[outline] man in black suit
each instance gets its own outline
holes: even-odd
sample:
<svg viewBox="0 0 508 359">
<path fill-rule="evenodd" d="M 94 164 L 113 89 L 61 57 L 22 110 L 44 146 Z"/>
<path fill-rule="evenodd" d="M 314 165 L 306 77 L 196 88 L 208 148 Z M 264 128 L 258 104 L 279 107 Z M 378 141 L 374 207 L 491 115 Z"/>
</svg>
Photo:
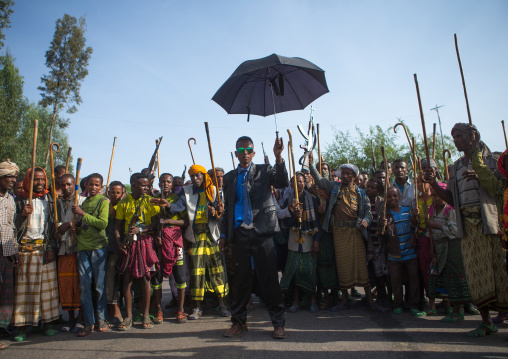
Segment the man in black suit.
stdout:
<svg viewBox="0 0 508 359">
<path fill-rule="evenodd" d="M 250 298 L 252 286 L 252 256 L 257 276 L 261 285 L 264 299 L 274 327 L 273 337 L 277 339 L 285 338 L 285 313 L 284 302 L 279 284 L 275 253 L 272 237 L 279 229 L 272 194 L 271 187 L 282 188 L 289 186 L 288 176 L 282 154 L 284 147 L 280 138 L 276 140 L 273 151 L 277 162 L 274 167 L 265 164 L 259 165 L 251 163 L 255 153 L 253 149 L 253 142 L 250 137 L 244 136 L 237 140 L 235 154 L 239 161 L 238 169 L 228 172 L 224 177 L 224 185 L 223 189 L 225 208 L 222 225 L 220 245 L 222 251 L 227 243 L 233 244 L 232 262 L 235 278 L 232 288 L 232 327 L 223 334 L 227 337 L 234 337 L 242 335 L 247 329 L 247 305 Z"/>
</svg>

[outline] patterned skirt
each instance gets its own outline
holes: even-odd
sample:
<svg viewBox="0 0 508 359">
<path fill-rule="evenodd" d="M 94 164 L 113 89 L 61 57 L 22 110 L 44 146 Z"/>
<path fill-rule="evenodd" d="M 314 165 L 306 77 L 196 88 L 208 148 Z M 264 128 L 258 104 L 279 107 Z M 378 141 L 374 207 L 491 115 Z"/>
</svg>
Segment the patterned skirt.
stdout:
<svg viewBox="0 0 508 359">
<path fill-rule="evenodd" d="M 77 257 L 75 253 L 74 255 L 62 255 L 58 256 L 58 283 L 61 306 L 63 310 L 75 310 L 80 309 L 81 303 L 80 303 L 79 280 L 77 268 Z"/>
<path fill-rule="evenodd" d="M 218 297 L 223 297 L 227 295 L 229 291 L 223 266 L 221 253 L 217 244 L 214 242 L 209 233 L 195 234 L 196 240 L 192 245 L 190 252 L 190 261 L 191 265 L 190 280 L 190 292 L 191 300 L 200 301 L 204 299 L 205 290 L 216 293 Z"/>
<path fill-rule="evenodd" d="M 289 250 L 289 252 L 285 270 L 280 283 L 281 289 L 283 293 L 287 293 L 291 283 L 293 280 L 296 287 L 306 294 L 315 295 L 316 293 L 317 282 L 316 275 L 316 257 L 312 256 L 312 252 L 303 253 Z"/>
<path fill-rule="evenodd" d="M 144 277 L 150 279 L 159 269 L 159 260 L 154 247 L 154 241 L 152 235 L 148 234 L 143 234 L 138 236 L 136 241 L 131 242 L 127 247 L 128 257 L 123 256 L 121 268 L 125 268 L 125 263 L 128 259 L 127 269 L 134 280 Z"/>
<path fill-rule="evenodd" d="M 368 274 L 366 259 L 366 252 L 364 242 L 360 231 L 355 228 L 339 228 L 335 227 L 333 231 L 335 252 L 338 280 L 340 289 L 349 289 L 356 286 L 363 287 L 370 285 Z"/>
<path fill-rule="evenodd" d="M 8 328 L 11 321 L 13 309 L 14 299 L 14 273 L 13 266 L 12 262 L 7 259 L 7 257 L 0 255 L 0 328 Z M 2 249 L 0 244 L 0 250 Z"/>
<path fill-rule="evenodd" d="M 320 240 L 320 250 L 317 257 L 317 285 L 322 288 L 327 289 L 337 288 L 338 286 L 337 271 L 335 261 L 334 247 L 333 238 L 333 234 L 329 232 L 324 232 Z"/>
<path fill-rule="evenodd" d="M 33 252 L 23 252 L 19 253 L 20 259 L 20 263 L 15 272 L 15 288 L 14 301 L 13 326 L 24 326 L 28 325 L 35 326 L 39 325 L 39 320 L 44 323 L 48 323 L 59 318 L 59 299 L 57 277 L 56 261 L 47 264 L 43 264 L 43 250 L 38 250 Z"/>
<path fill-rule="evenodd" d="M 461 241 L 464 266 L 465 267 L 466 277 L 474 304 L 479 308 L 486 307 L 490 309 L 504 312 L 508 311 L 508 275 L 506 269 L 505 258 L 505 254 L 497 235 L 486 235 L 482 234 L 482 221 L 463 218 L 465 236 Z"/>
<path fill-rule="evenodd" d="M 428 298 L 448 298 L 451 303 L 468 303 L 472 301 L 466 277 L 462 256 L 461 243 L 461 239 L 453 239 L 439 243 L 435 243 L 434 248 L 435 248 L 437 265 L 437 273 L 429 276 L 429 285 Z"/>
</svg>

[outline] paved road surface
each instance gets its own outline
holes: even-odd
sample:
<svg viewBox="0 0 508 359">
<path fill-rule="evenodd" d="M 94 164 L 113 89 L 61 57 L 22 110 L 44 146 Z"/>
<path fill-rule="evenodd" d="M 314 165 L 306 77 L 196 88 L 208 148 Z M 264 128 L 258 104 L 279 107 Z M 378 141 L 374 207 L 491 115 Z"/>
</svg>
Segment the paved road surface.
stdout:
<svg viewBox="0 0 508 359">
<path fill-rule="evenodd" d="M 0 357 L 12 359 L 41 359 L 144 358 L 244 358 L 261 359 L 270 358 L 313 359 L 336 358 L 439 358 L 454 359 L 477 358 L 508 358 L 508 324 L 500 325 L 498 334 L 482 338 L 469 338 L 464 334 L 478 325 L 480 316 L 466 316 L 466 320 L 457 324 L 448 324 L 438 321 L 442 317 L 414 318 L 407 313 L 399 315 L 373 313 L 357 302 L 349 312 L 340 313 L 322 312 L 315 314 L 304 311 L 287 315 L 287 340 L 272 340 L 269 318 L 263 304 L 257 303 L 249 318 L 249 332 L 242 338 L 229 339 L 222 336 L 222 332 L 230 326 L 229 319 L 217 317 L 212 309 L 207 310 L 201 320 L 177 324 L 171 316 L 173 309 L 166 310 L 164 323 L 148 330 L 135 327 L 126 332 L 93 333 L 85 338 L 78 338 L 72 333 L 59 333 L 50 339 L 39 334 L 30 336 L 22 343 L 11 342 L 10 348 L 0 353 Z M 164 288 L 164 298 L 169 297 L 169 290 Z"/>
</svg>

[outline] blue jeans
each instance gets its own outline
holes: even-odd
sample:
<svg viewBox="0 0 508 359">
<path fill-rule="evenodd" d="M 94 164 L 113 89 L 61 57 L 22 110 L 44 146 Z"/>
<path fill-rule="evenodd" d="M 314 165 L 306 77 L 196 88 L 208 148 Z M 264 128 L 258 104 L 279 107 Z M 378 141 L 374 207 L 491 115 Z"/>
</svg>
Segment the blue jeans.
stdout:
<svg viewBox="0 0 508 359">
<path fill-rule="evenodd" d="M 94 309 L 92 297 L 92 277 L 95 284 L 95 289 L 98 298 L 97 303 L 97 312 L 99 321 L 105 321 L 106 316 L 107 300 L 105 289 L 105 271 L 107 260 L 107 248 L 94 250 L 82 251 L 77 253 L 78 264 L 80 299 L 85 321 L 85 325 L 92 327 L 95 323 Z"/>
</svg>

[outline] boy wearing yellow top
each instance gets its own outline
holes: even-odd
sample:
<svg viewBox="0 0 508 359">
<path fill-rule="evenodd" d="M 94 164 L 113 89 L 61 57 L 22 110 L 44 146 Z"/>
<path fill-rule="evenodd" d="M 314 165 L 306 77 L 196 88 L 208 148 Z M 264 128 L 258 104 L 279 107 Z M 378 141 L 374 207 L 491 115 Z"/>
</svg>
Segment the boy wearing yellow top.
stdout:
<svg viewBox="0 0 508 359">
<path fill-rule="evenodd" d="M 118 204 L 116 210 L 115 235 L 118 247 L 124 255 L 121 266 L 124 270 L 123 277 L 123 291 L 126 304 L 127 316 L 118 327 L 119 330 L 129 330 L 132 325 L 132 284 L 134 280 L 139 280 L 142 288 L 142 307 L 140 311 L 143 315 L 143 329 L 153 328 L 153 324 L 149 317 L 150 295 L 150 279 L 159 269 L 159 261 L 155 251 L 153 230 L 157 224 L 157 218 L 160 208 L 150 203 L 151 197 L 147 195 L 150 184 L 147 175 L 136 173 L 130 177 L 131 193 L 121 200 Z"/>
<path fill-rule="evenodd" d="M 205 168 L 194 164 L 188 171 L 193 185 L 184 187 L 185 198 L 189 223 L 184 237 L 192 243 L 190 256 L 191 266 L 190 292 L 191 298 L 195 303 L 195 307 L 188 319 L 195 320 L 202 316 L 201 304 L 204 298 L 205 288 L 216 293 L 219 299 L 219 316 L 231 316 L 224 303 L 224 298 L 227 294 L 228 290 L 221 254 L 218 244 L 220 235 L 217 220 L 222 214 L 224 206 L 216 204 L 217 192 Z"/>
</svg>

